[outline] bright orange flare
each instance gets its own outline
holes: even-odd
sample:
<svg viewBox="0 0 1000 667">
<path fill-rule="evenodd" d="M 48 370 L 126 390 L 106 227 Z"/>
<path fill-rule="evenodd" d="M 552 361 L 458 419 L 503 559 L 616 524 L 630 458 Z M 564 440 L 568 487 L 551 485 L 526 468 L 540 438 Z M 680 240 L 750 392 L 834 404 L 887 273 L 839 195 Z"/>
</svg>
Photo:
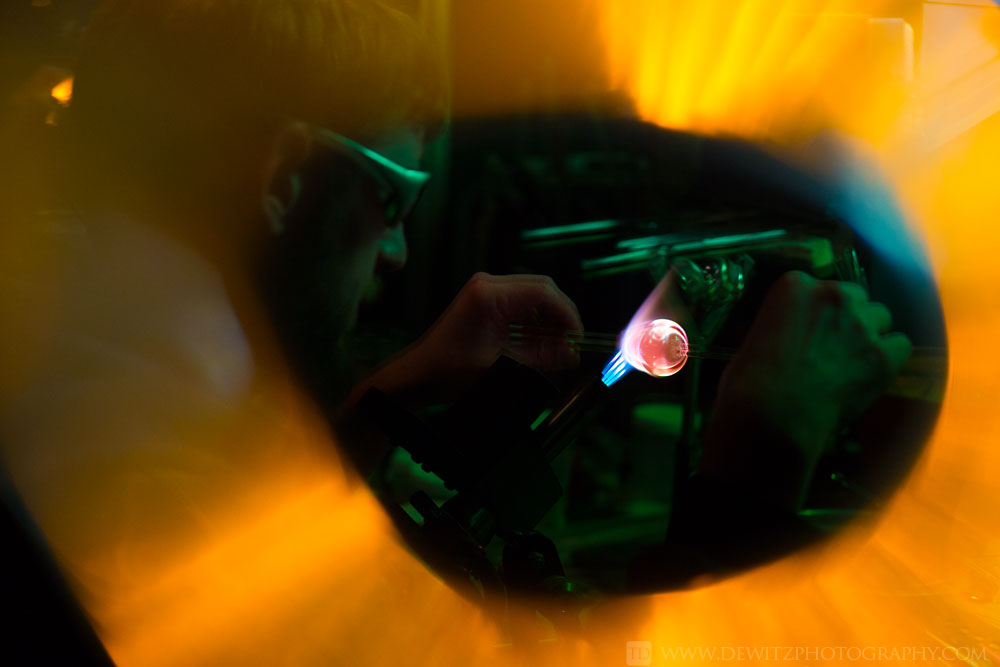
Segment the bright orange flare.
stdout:
<svg viewBox="0 0 1000 667">
<path fill-rule="evenodd" d="M 58 103 L 64 106 L 68 105 L 72 98 L 74 79 L 73 77 L 68 77 L 60 82 L 52 88 L 51 95 Z"/>
</svg>

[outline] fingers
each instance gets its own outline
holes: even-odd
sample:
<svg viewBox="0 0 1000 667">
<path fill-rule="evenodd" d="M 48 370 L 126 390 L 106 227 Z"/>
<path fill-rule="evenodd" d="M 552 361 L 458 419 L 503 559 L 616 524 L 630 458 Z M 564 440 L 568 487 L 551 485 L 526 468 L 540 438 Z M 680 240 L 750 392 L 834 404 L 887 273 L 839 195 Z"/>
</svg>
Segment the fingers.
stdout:
<svg viewBox="0 0 1000 667">
<path fill-rule="evenodd" d="M 873 334 L 880 335 L 890 331 L 892 320 L 891 314 L 887 307 L 880 303 L 873 302 L 863 305 L 859 314 L 868 331 Z"/>
<path fill-rule="evenodd" d="M 895 374 L 906 361 L 913 349 L 909 339 L 901 333 L 891 333 L 893 315 L 884 304 L 871 301 L 865 288 L 855 283 L 840 281 L 819 281 L 802 272 L 793 271 L 782 276 L 777 285 L 779 294 L 783 295 L 782 307 L 791 307 L 803 298 L 818 303 L 825 304 L 823 310 L 827 317 L 836 317 L 829 311 L 839 311 L 841 318 L 846 317 L 858 321 L 871 338 L 886 354 L 891 370 Z"/>
<path fill-rule="evenodd" d="M 844 303 L 852 310 L 878 346 L 885 354 L 892 375 L 896 375 L 912 353 L 912 344 L 905 334 L 890 331 L 892 326 L 892 314 L 884 304 L 870 301 L 866 290 L 856 283 L 831 281 L 826 284 L 831 287 L 835 285 L 844 298 Z"/>
<path fill-rule="evenodd" d="M 495 299 L 500 314 L 507 324 L 523 324 L 556 329 L 564 331 L 579 331 L 583 329 L 582 321 L 576 304 L 547 276 L 525 274 L 498 276 L 486 274 L 478 274 L 475 278 L 489 283 L 489 298 Z"/>
<path fill-rule="evenodd" d="M 541 370 L 557 370 L 575 367 L 580 361 L 579 353 L 560 333 L 570 331 L 583 331 L 583 325 L 576 305 L 549 277 L 536 275 L 514 275 L 496 276 L 480 273 L 475 275 L 468 285 L 471 298 L 489 311 L 498 345 L 523 363 Z M 516 347 L 507 347 L 510 325 L 524 325 L 542 330 L 552 330 L 554 335 L 526 335 L 519 338 Z"/>
<path fill-rule="evenodd" d="M 879 345 L 885 354 L 889 362 L 892 374 L 896 375 L 908 359 L 912 351 L 912 345 L 908 337 L 901 333 L 896 332 L 883 336 L 879 341 Z"/>
<path fill-rule="evenodd" d="M 867 291 L 861 286 L 855 283 L 840 281 L 835 283 L 846 298 L 847 302 L 858 304 L 864 304 L 868 302 L 869 297 Z"/>
<path fill-rule="evenodd" d="M 883 335 L 890 331 L 893 317 L 887 307 L 877 302 L 869 301 L 869 296 L 865 288 L 855 283 L 843 281 L 822 281 L 816 284 L 818 288 L 825 291 L 828 302 L 833 301 L 853 312 L 860 320 L 866 329 L 874 336 Z"/>
</svg>

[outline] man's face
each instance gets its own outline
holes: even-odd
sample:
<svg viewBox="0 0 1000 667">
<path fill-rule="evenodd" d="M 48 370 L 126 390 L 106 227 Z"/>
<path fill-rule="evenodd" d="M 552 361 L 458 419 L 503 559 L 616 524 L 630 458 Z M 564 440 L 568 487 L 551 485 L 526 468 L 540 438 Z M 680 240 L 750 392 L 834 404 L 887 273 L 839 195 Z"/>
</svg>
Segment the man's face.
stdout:
<svg viewBox="0 0 1000 667">
<path fill-rule="evenodd" d="M 371 288 L 377 274 L 401 268 L 406 261 L 407 249 L 402 222 L 387 223 L 377 183 L 371 175 L 345 159 L 332 162 L 320 160 L 303 181 L 300 206 L 291 213 L 285 232 L 274 240 L 272 252 L 265 265 L 263 288 L 277 328 L 289 357 L 320 391 L 349 380 L 345 369 L 350 363 L 349 336 L 355 325 L 360 303 Z M 409 128 L 382 134 L 365 142 L 367 147 L 402 166 L 413 169 L 418 166 L 423 144 L 422 134 Z M 339 386 L 330 390 L 335 392 L 344 388 Z"/>
<path fill-rule="evenodd" d="M 356 187 L 346 194 L 346 212 L 350 212 L 348 219 L 337 225 L 339 233 L 336 239 L 331 238 L 328 246 L 330 277 L 336 280 L 339 286 L 334 297 L 344 318 L 345 333 L 352 328 L 356 321 L 359 305 L 366 295 L 372 293 L 377 274 L 398 270 L 403 267 L 408 256 L 403 223 L 390 224 L 386 222 L 385 213 L 372 179 L 361 176 Z M 423 146 L 422 133 L 406 129 L 383 134 L 367 143 L 368 147 L 404 167 L 415 170 L 418 166 Z"/>
</svg>

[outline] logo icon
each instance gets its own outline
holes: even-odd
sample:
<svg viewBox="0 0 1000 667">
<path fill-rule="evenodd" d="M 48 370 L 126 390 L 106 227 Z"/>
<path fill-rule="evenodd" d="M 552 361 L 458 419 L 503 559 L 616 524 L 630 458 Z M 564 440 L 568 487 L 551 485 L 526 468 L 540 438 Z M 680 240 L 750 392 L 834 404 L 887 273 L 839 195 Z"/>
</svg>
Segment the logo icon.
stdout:
<svg viewBox="0 0 1000 667">
<path fill-rule="evenodd" d="M 631 641 L 626 643 L 626 665 L 635 666 L 647 666 L 652 664 L 652 646 L 650 641 Z"/>
</svg>

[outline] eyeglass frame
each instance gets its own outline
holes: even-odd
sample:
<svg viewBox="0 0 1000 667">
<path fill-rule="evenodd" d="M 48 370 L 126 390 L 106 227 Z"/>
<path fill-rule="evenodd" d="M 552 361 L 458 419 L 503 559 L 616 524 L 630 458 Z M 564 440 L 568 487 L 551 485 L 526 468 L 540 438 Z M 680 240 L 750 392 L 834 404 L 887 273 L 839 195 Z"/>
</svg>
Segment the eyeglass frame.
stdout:
<svg viewBox="0 0 1000 667">
<path fill-rule="evenodd" d="M 422 195 L 431 176 L 429 172 L 407 168 L 377 152 L 345 136 L 324 128 L 318 128 L 318 135 L 327 142 L 341 155 L 349 159 L 380 185 L 381 190 L 379 194 L 387 227 L 399 226 L 410 214 Z M 394 196 L 401 201 L 394 204 L 391 200 Z"/>
</svg>

